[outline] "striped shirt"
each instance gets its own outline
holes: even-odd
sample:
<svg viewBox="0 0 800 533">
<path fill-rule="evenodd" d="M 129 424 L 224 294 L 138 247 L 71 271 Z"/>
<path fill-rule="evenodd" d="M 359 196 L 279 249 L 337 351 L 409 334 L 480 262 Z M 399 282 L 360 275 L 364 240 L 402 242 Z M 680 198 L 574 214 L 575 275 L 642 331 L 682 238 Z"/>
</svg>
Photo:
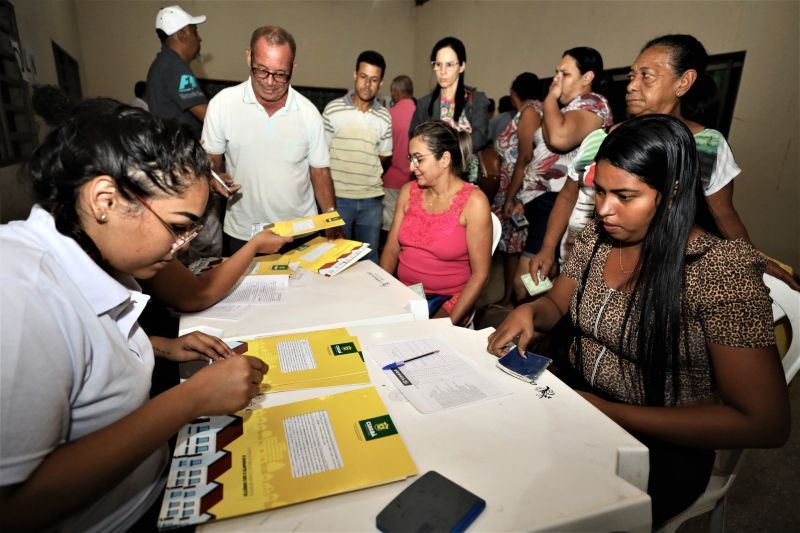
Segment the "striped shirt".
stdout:
<svg viewBox="0 0 800 533">
<path fill-rule="evenodd" d="M 392 156 L 392 139 L 391 116 L 388 110 L 376 100 L 368 111 L 362 112 L 353 104 L 352 91 L 346 95 L 328 103 L 323 113 L 325 136 L 330 150 L 330 169 L 337 197 L 353 199 L 373 198 L 383 195 L 382 168 L 380 157 Z"/>
</svg>

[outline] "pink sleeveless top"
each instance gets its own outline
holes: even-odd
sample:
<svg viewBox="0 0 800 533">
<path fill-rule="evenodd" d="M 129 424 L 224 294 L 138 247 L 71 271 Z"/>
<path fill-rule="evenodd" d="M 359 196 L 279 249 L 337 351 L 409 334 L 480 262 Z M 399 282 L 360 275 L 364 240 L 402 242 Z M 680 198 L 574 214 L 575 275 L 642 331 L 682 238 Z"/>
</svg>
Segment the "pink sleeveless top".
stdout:
<svg viewBox="0 0 800 533">
<path fill-rule="evenodd" d="M 466 227 L 459 224 L 459 219 L 471 193 L 476 187 L 470 184 L 465 183 L 454 197 L 448 210 L 438 214 L 430 214 L 424 209 L 422 201 L 422 192 L 416 181 L 411 184 L 408 207 L 398 234 L 398 240 L 401 248 L 397 276 L 400 281 L 407 285 L 422 283 L 426 294 L 454 295 L 461 292 L 471 275 L 466 236 Z"/>
</svg>

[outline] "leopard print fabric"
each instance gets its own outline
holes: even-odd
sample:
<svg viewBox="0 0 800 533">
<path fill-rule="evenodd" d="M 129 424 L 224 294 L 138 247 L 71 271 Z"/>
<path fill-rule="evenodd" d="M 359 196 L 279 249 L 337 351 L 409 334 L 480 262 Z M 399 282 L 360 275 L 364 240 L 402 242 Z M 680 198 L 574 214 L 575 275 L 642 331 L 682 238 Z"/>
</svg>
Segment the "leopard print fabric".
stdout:
<svg viewBox="0 0 800 533">
<path fill-rule="evenodd" d="M 749 243 L 740 240 L 726 241 L 705 233 L 688 244 L 687 255 L 700 257 L 686 266 L 687 335 L 689 357 L 681 357 L 678 399 L 673 398 L 671 375 L 668 371 L 665 392 L 665 405 L 682 405 L 714 397 L 715 386 L 711 361 L 706 344 L 712 343 L 735 347 L 766 347 L 775 343 L 769 292 L 762 280 L 765 262 Z M 580 328 L 582 352 L 582 366 L 576 369 L 592 386 L 621 402 L 636 405 L 645 405 L 643 380 L 635 354 L 623 353 L 628 340 L 626 334 L 620 344 L 620 336 L 630 292 L 611 289 L 605 284 L 603 270 L 611 248 L 610 244 L 602 242 L 592 263 L 581 305 Z M 597 222 L 591 222 L 579 236 L 574 249 L 562 272 L 579 284 L 599 236 Z M 570 303 L 571 321 L 576 322 L 577 290 Z M 575 367 L 575 347 L 574 342 L 569 351 L 570 360 Z"/>
</svg>

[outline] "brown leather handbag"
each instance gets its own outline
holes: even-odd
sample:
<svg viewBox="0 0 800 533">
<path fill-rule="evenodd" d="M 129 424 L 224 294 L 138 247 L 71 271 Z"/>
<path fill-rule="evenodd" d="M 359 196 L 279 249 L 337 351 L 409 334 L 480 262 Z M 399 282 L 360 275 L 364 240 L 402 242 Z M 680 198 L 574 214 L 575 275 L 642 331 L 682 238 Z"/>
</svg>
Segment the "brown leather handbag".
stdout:
<svg viewBox="0 0 800 533">
<path fill-rule="evenodd" d="M 487 197 L 490 203 L 492 202 L 494 197 L 498 191 L 500 186 L 500 167 L 501 159 L 499 154 L 494 148 L 488 147 L 478 152 L 480 167 L 480 173 L 477 184 Z"/>
</svg>

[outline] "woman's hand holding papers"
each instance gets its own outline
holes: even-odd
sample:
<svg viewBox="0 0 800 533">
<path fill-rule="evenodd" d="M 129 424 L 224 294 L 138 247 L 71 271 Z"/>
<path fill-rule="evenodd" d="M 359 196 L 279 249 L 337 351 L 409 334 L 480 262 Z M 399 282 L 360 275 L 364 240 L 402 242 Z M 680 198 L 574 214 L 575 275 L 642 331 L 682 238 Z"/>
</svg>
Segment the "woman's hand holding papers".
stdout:
<svg viewBox="0 0 800 533">
<path fill-rule="evenodd" d="M 231 357 L 235 354 L 228 345 L 220 339 L 199 331 L 195 331 L 173 339 L 161 337 L 150 337 L 156 355 L 175 362 L 181 362 L 197 360 L 218 361 Z"/>
<path fill-rule="evenodd" d="M 271 226 L 264 229 L 251 238 L 250 242 L 254 242 L 256 247 L 256 253 L 261 254 L 271 254 L 275 253 L 285 244 L 292 241 L 293 237 L 285 237 L 275 234 L 270 228 Z"/>
<path fill-rule="evenodd" d="M 203 368 L 178 387 L 188 391 L 187 397 L 191 399 L 194 417 L 221 415 L 229 414 L 245 408 L 253 397 L 259 394 L 261 382 L 269 367 L 266 363 L 257 358 L 237 354 L 220 362 Z"/>
</svg>

